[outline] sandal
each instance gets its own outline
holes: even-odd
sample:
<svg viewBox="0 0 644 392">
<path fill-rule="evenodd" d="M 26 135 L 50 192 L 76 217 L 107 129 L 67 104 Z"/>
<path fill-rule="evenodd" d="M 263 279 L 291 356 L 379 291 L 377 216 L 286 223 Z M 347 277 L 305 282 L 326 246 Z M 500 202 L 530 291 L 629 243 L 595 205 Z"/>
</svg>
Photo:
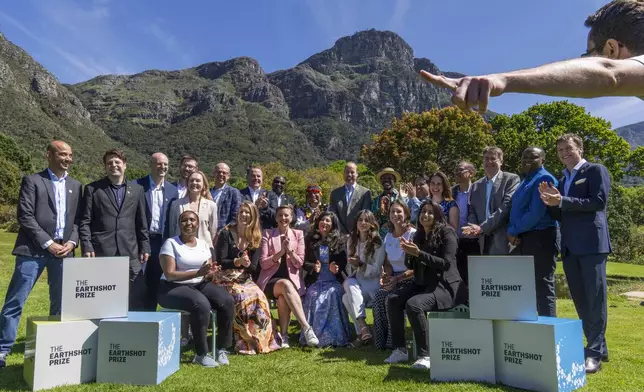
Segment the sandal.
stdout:
<svg viewBox="0 0 644 392">
<path fill-rule="evenodd" d="M 361 329 L 361 335 L 359 338 L 362 344 L 367 344 L 372 340 L 373 336 L 370 332 L 369 328 L 368 327 L 364 327 L 362 328 Z M 365 332 L 366 329 L 366 334 Z"/>
</svg>

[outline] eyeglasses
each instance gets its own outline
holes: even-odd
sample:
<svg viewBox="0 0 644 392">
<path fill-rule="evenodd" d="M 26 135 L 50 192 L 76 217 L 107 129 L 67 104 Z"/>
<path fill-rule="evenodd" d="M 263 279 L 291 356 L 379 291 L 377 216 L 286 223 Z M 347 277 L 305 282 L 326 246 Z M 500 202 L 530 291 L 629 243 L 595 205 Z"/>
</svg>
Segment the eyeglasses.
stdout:
<svg viewBox="0 0 644 392">
<path fill-rule="evenodd" d="M 284 185 L 287 183 L 282 181 L 277 181 L 277 180 L 273 182 L 275 184 Z"/>
<path fill-rule="evenodd" d="M 598 52 L 602 51 L 607 42 L 607 40 L 603 41 L 600 45 L 596 45 L 592 48 L 588 50 L 579 57 L 583 57 L 582 58 L 591 56 Z M 622 43 L 618 42 L 618 47 L 622 47 L 624 46 Z"/>
</svg>

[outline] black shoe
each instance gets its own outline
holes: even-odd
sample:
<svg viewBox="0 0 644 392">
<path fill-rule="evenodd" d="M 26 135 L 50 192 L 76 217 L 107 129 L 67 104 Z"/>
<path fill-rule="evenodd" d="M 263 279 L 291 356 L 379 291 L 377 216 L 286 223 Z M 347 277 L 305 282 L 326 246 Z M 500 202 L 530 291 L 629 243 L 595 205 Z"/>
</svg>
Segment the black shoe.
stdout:
<svg viewBox="0 0 644 392">
<path fill-rule="evenodd" d="M 604 362 L 609 362 L 609 356 L 608 354 L 604 354 L 603 356 L 602 354 L 601 361 Z"/>
<path fill-rule="evenodd" d="M 590 358 L 590 357 L 585 359 L 585 370 L 587 374 L 592 374 L 597 372 L 602 369 L 601 368 L 601 361 L 596 358 Z"/>
</svg>

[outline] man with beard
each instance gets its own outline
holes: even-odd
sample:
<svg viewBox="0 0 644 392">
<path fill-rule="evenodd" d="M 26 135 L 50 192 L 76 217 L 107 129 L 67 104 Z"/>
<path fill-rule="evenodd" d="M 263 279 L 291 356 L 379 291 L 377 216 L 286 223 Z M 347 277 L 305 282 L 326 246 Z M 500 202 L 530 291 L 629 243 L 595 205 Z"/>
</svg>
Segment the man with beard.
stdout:
<svg viewBox="0 0 644 392">
<path fill-rule="evenodd" d="M 285 177 L 281 176 L 277 176 L 273 179 L 272 186 L 272 191 L 268 192 L 267 199 L 268 197 L 268 208 L 273 219 L 271 226 L 266 228 L 273 228 L 277 227 L 277 223 L 275 220 L 275 216 L 277 207 L 284 205 L 291 205 L 294 212 L 296 209 L 296 203 L 294 198 L 289 195 L 284 194 L 284 192 L 287 182 Z"/>
<path fill-rule="evenodd" d="M 371 208 L 372 199 L 370 190 L 356 183 L 358 176 L 357 165 L 353 162 L 349 162 L 345 165 L 344 172 L 344 176 L 345 184 L 341 187 L 337 188 L 331 192 L 330 198 L 329 211 L 335 213 L 339 220 L 341 232 L 346 235 L 353 229 L 356 217 L 359 211 Z"/>
<path fill-rule="evenodd" d="M 178 199 L 184 198 L 187 192 L 188 188 L 187 180 L 191 174 L 199 169 L 198 165 L 198 161 L 192 156 L 188 155 L 184 155 L 180 162 L 180 178 L 178 181 L 171 183 L 177 188 L 178 194 Z"/>
<path fill-rule="evenodd" d="M 557 224 L 548 211 L 540 197 L 539 184 L 545 182 L 557 188 L 558 182 L 543 166 L 545 162 L 545 151 L 538 147 L 528 147 L 523 151 L 521 159 L 521 169 L 524 177 L 512 197 L 509 222 L 507 232 L 509 243 L 516 246 L 514 253 L 524 255 L 530 255 L 534 257 L 535 282 L 537 301 L 537 311 L 540 316 L 556 317 L 556 301 L 554 276 L 556 267 L 556 258 L 558 253 L 557 236 Z"/>
<path fill-rule="evenodd" d="M 178 198 L 178 193 L 177 188 L 166 180 L 166 176 L 169 168 L 169 161 L 166 155 L 160 152 L 152 154 L 150 161 L 150 174 L 137 180 L 137 184 L 141 185 L 144 189 L 146 205 L 146 214 L 150 243 L 151 252 L 148 262 L 144 264 L 146 287 L 147 285 L 147 297 L 145 303 L 145 308 L 150 311 L 156 311 L 157 305 L 157 293 L 161 275 L 163 274 L 159 261 L 159 253 L 164 240 L 164 229 L 170 203 Z"/>
<path fill-rule="evenodd" d="M 230 225 L 236 222 L 237 213 L 240 206 L 242 197 L 239 190 L 227 184 L 230 178 L 230 167 L 224 162 L 218 163 L 213 171 L 214 183 L 211 193 L 213 200 L 217 205 L 218 218 L 217 223 L 217 232 L 227 225 Z"/>
<path fill-rule="evenodd" d="M 41 172 L 23 177 L 20 189 L 18 207 L 18 222 L 20 226 L 12 254 L 16 256 L 14 272 L 8 287 L 0 318 L 0 368 L 6 367 L 6 358 L 14 345 L 23 307 L 35 283 L 46 267 L 49 287 L 50 315 L 60 315 L 61 307 L 63 258 L 71 256 L 79 241 L 78 226 L 78 213 L 81 208 L 81 196 L 82 186 L 79 182 L 68 176 L 67 170 L 72 162 L 72 149 L 67 143 L 60 141 L 52 141 L 47 148 L 48 168 Z"/>
<path fill-rule="evenodd" d="M 120 150 L 114 149 L 107 151 L 104 155 L 103 160 L 107 176 L 90 184 L 85 187 L 82 219 L 80 225 L 80 240 L 84 257 L 102 257 L 127 256 L 130 260 L 130 278 L 129 307 L 131 311 L 144 310 L 147 294 L 142 265 L 148 260 L 150 252 L 145 196 L 143 188 L 134 181 L 128 182 L 125 177 L 125 171 L 127 167 L 125 154 Z"/>
<path fill-rule="evenodd" d="M 379 172 L 376 177 L 383 187 L 383 192 L 373 200 L 372 208 L 371 208 L 380 226 L 380 234 L 383 239 L 390 230 L 389 223 L 389 206 L 400 197 L 404 203 L 407 204 L 407 199 L 401 196 L 399 192 L 395 187 L 396 182 L 400 182 L 400 175 L 392 168 L 388 167 Z"/>
</svg>

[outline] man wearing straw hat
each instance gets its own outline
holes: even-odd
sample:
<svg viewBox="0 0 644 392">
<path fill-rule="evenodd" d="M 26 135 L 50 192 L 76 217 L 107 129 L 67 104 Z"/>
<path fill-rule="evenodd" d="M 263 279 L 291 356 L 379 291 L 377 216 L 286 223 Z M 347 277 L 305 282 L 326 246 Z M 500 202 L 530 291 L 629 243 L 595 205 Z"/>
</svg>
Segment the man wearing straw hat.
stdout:
<svg viewBox="0 0 644 392">
<path fill-rule="evenodd" d="M 377 179 L 381 184 L 383 188 L 383 192 L 374 199 L 372 206 L 372 210 L 380 226 L 380 234 L 383 238 L 389 231 L 389 206 L 398 199 L 402 199 L 406 205 L 407 201 L 406 198 L 402 197 L 399 191 L 395 188 L 395 184 L 400 182 L 401 176 L 393 168 L 387 167 L 380 171 L 376 176 Z"/>
</svg>

